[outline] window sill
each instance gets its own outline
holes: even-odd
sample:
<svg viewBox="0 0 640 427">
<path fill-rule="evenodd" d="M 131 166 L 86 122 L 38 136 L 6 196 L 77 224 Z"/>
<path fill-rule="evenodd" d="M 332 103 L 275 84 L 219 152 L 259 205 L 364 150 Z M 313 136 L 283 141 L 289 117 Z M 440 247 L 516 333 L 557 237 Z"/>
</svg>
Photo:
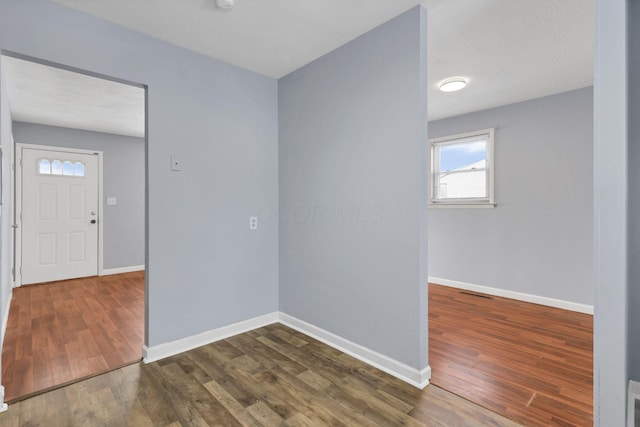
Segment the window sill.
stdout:
<svg viewBox="0 0 640 427">
<path fill-rule="evenodd" d="M 429 203 L 428 206 L 430 208 L 468 208 L 472 209 L 483 208 L 495 208 L 497 203 Z"/>
</svg>

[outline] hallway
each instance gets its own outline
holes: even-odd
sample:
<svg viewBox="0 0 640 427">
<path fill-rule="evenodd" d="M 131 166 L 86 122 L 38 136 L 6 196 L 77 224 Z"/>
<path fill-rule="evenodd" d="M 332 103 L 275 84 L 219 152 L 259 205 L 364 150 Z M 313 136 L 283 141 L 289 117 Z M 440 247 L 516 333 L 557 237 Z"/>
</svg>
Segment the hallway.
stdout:
<svg viewBox="0 0 640 427">
<path fill-rule="evenodd" d="M 145 272 L 141 271 L 114 275 L 82 278 L 34 285 L 27 285 L 14 289 L 2 356 L 2 376 L 5 387 L 5 400 L 10 403 L 23 399 L 37 393 L 137 362 L 141 359 L 144 331 L 144 300 Z"/>
</svg>

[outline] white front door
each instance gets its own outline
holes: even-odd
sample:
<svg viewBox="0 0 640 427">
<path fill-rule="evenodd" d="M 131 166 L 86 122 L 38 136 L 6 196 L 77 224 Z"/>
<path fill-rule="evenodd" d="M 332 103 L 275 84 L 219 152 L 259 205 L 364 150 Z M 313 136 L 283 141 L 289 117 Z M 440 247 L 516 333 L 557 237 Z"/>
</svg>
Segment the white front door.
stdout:
<svg viewBox="0 0 640 427">
<path fill-rule="evenodd" d="M 21 232 L 21 284 L 28 284 L 98 275 L 98 155 L 73 152 L 26 148 L 21 149 L 21 222 L 19 228 Z"/>
</svg>

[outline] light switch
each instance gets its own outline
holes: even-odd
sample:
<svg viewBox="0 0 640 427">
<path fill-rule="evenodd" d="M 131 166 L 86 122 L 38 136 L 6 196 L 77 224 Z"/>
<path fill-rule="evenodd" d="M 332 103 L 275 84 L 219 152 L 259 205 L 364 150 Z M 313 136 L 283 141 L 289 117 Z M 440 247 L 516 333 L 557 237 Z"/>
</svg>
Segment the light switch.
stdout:
<svg viewBox="0 0 640 427">
<path fill-rule="evenodd" d="M 107 205 L 115 205 L 117 204 L 117 200 L 116 197 L 107 197 Z"/>
<path fill-rule="evenodd" d="M 175 155 L 171 155 L 171 171 L 182 171 L 182 162 L 180 157 Z"/>
</svg>

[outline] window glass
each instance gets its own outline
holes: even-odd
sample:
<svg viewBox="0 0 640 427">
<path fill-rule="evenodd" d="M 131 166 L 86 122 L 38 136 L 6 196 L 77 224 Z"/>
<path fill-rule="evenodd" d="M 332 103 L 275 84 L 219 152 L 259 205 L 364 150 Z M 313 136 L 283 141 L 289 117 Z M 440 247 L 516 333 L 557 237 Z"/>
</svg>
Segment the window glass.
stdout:
<svg viewBox="0 0 640 427">
<path fill-rule="evenodd" d="M 64 161 L 58 160 L 40 159 L 38 162 L 38 173 L 41 175 L 58 175 L 78 177 L 85 177 L 85 164 L 82 162 L 74 162 L 66 160 Z"/>
<path fill-rule="evenodd" d="M 62 162 L 59 160 L 53 160 L 51 164 L 52 166 L 52 174 L 55 175 L 62 175 Z"/>
<path fill-rule="evenodd" d="M 39 174 L 44 174 L 48 175 L 51 174 L 51 164 L 49 160 L 47 159 L 40 159 L 39 161 L 38 170 Z"/>
<path fill-rule="evenodd" d="M 75 162 L 74 165 L 74 171 L 73 175 L 77 177 L 84 177 L 84 164 L 81 162 Z"/>
<path fill-rule="evenodd" d="M 486 162 L 486 140 L 482 139 L 464 143 L 442 145 L 439 150 L 440 158 L 440 171 L 464 170 L 469 168 L 476 167 L 480 164 L 485 168 Z"/>
<path fill-rule="evenodd" d="M 438 190 L 435 199 L 458 199 L 485 198 L 488 196 L 486 183 L 487 175 L 486 169 L 468 171 L 467 173 L 442 173 L 438 178 Z"/>
<path fill-rule="evenodd" d="M 69 161 L 64 161 L 62 165 L 63 175 L 66 176 L 73 176 L 73 172 L 74 168 L 73 167 L 73 163 Z"/>
</svg>

